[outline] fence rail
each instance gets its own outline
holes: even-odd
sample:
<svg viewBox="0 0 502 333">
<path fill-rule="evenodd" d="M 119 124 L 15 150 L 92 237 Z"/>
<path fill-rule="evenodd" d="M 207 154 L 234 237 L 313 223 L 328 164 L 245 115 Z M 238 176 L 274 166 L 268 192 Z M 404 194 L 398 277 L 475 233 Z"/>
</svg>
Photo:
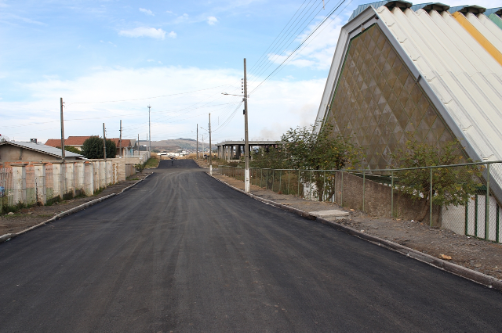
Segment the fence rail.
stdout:
<svg viewBox="0 0 502 333">
<path fill-rule="evenodd" d="M 499 243 L 502 241 L 502 231 L 500 227 L 501 199 L 496 190 L 500 183 L 498 176 L 502 174 L 502 161 L 394 169 L 372 170 L 310 170 L 255 168 L 250 169 L 251 184 L 283 194 L 299 196 L 309 200 L 334 202 L 343 207 L 356 209 L 373 216 L 388 217 L 415 220 L 419 217 L 423 217 L 423 221 L 431 226 L 441 227 L 455 232 Z M 422 193 L 414 192 L 415 198 L 410 195 L 409 185 L 404 185 L 402 180 L 412 172 L 418 172 L 422 175 L 434 200 L 439 195 L 447 196 L 453 204 L 446 206 L 435 205 L 432 200 L 427 201 Z M 221 165 L 217 169 L 221 174 L 244 181 L 244 168 Z M 475 188 L 468 192 L 469 183 Z M 477 176 L 470 171 L 477 169 Z M 450 192 L 444 190 L 445 183 Z M 458 193 L 454 193 L 451 189 L 458 189 Z"/>
</svg>

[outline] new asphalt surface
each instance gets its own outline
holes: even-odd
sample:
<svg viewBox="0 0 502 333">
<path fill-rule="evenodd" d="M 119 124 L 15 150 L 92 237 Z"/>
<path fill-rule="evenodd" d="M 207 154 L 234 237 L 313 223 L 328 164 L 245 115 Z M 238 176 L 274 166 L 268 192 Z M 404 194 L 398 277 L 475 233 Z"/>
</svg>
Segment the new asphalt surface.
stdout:
<svg viewBox="0 0 502 333">
<path fill-rule="evenodd" d="M 502 332 L 502 294 L 320 224 L 258 202 L 209 177 L 191 160 L 163 161 L 153 175 L 123 194 L 23 235 L 0 245 L 0 332 L 402 332 Z"/>
</svg>

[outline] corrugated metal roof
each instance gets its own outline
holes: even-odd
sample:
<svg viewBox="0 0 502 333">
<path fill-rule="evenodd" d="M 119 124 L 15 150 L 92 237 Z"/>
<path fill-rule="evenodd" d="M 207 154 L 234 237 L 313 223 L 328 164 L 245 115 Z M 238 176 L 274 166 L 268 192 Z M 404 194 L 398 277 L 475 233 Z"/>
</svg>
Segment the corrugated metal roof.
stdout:
<svg viewBox="0 0 502 333">
<path fill-rule="evenodd" d="M 34 150 L 54 156 L 62 159 L 62 153 L 61 149 L 45 145 L 38 144 L 31 142 L 19 142 L 5 141 L 0 143 L 0 145 L 5 145 L 7 144 L 15 146 L 23 147 L 29 149 Z M 65 157 L 86 158 L 82 155 L 67 151 L 65 151 Z"/>
<path fill-rule="evenodd" d="M 474 14 L 478 14 L 483 13 L 486 11 L 486 8 L 480 6 L 474 5 L 464 5 L 460 6 L 457 6 L 451 7 L 448 11 L 452 14 L 456 12 L 460 12 L 464 14 L 470 12 Z"/>
<path fill-rule="evenodd" d="M 405 1 L 377 1 L 379 2 L 374 2 L 361 5 L 358 6 L 353 12 L 349 19 L 349 21 L 353 19 L 367 8 L 371 6 L 376 9 L 382 6 L 386 6 L 391 9 L 395 7 L 408 8 L 412 6 L 412 3 Z"/>
<path fill-rule="evenodd" d="M 451 6 L 442 3 L 436 2 L 428 2 L 430 3 L 425 3 L 413 5 L 410 10 L 416 11 L 422 9 L 426 11 L 435 10 L 439 12 L 445 11 L 449 9 L 450 7 Z"/>
<path fill-rule="evenodd" d="M 493 13 L 499 16 L 501 16 L 502 14 L 502 7 L 496 7 L 498 8 L 485 9 L 487 10 L 483 13 L 487 16 L 491 15 Z"/>
</svg>

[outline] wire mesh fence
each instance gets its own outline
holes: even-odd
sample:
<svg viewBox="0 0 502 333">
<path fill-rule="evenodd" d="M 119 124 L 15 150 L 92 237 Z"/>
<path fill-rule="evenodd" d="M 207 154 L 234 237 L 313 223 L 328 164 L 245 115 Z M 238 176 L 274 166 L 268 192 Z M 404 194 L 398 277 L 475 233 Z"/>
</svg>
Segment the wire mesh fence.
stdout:
<svg viewBox="0 0 502 333">
<path fill-rule="evenodd" d="M 420 221 L 434 227 L 439 227 L 451 230 L 456 233 L 475 237 L 498 243 L 502 243 L 502 233 L 500 222 L 502 194 L 502 162 L 473 163 L 401 169 L 368 170 L 310 170 L 250 168 L 250 184 L 282 194 L 298 196 L 308 200 L 325 201 L 336 203 L 343 207 L 359 210 L 373 216 Z M 223 175 L 244 181 L 244 168 L 219 165 L 218 170 Z"/>
</svg>

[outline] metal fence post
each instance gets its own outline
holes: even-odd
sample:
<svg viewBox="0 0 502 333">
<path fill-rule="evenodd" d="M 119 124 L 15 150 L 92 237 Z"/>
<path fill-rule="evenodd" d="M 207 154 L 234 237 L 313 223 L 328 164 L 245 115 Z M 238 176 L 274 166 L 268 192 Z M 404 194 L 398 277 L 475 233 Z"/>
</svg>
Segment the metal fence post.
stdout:
<svg viewBox="0 0 502 333">
<path fill-rule="evenodd" d="M 272 169 L 272 191 L 274 191 L 275 177 L 275 169 Z"/>
<path fill-rule="evenodd" d="M 324 171 L 323 185 L 322 200 L 323 201 L 327 200 L 326 199 L 326 172 Z"/>
<path fill-rule="evenodd" d="M 394 176 L 393 178 L 394 171 L 391 171 L 391 218 L 394 218 L 394 203 L 393 196 L 394 180 Z"/>
<path fill-rule="evenodd" d="M 363 188 L 362 205 L 362 210 L 364 213 L 365 209 L 365 169 L 363 169 Z"/>
<path fill-rule="evenodd" d="M 340 201 L 340 206 L 343 207 L 343 174 L 344 174 L 342 169 L 341 174 L 341 186 Z"/>
<path fill-rule="evenodd" d="M 430 227 L 432 227 L 432 217 L 433 213 L 432 211 L 433 207 L 432 203 L 433 189 L 433 179 L 432 168 L 430 168 L 430 191 L 429 195 L 430 199 Z"/>
<path fill-rule="evenodd" d="M 291 175 L 292 174 L 288 173 L 288 182 L 287 193 L 289 196 L 290 192 L 290 187 L 291 179 Z"/>
<path fill-rule="evenodd" d="M 282 187 L 282 170 L 280 170 L 279 184 L 279 188 L 278 192 L 283 192 L 281 191 Z"/>
<path fill-rule="evenodd" d="M 312 200 L 312 172 L 313 172 L 311 169 L 310 175 L 309 188 L 310 196 L 310 200 Z"/>
<path fill-rule="evenodd" d="M 486 191 L 485 210 L 485 240 L 488 240 L 489 234 L 489 209 L 490 181 L 490 164 L 487 164 L 487 176 Z"/>
<path fill-rule="evenodd" d="M 298 171 L 298 183 L 297 181 L 298 185 L 297 183 L 298 189 L 298 196 L 300 196 L 300 182 L 301 174 L 300 176 L 301 170 L 300 168 Z"/>
</svg>

